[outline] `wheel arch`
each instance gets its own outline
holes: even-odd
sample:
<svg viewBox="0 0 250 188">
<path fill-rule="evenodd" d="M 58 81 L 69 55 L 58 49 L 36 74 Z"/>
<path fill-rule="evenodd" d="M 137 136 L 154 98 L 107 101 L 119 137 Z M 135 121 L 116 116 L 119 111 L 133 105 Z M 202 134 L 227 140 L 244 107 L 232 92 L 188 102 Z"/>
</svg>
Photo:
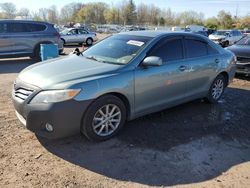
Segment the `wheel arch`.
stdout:
<svg viewBox="0 0 250 188">
<path fill-rule="evenodd" d="M 226 83 L 226 87 L 229 83 L 229 75 L 226 71 L 222 71 L 222 73 L 221 71 L 219 75 L 222 75 L 225 79 Z"/>
<path fill-rule="evenodd" d="M 124 94 L 117 92 L 107 92 L 109 93 L 105 93 L 101 95 L 96 98 L 89 104 L 87 108 L 90 108 L 93 103 L 94 102 L 98 99 L 107 95 L 112 95 L 120 99 L 124 104 L 126 108 L 126 119 L 129 120 L 131 116 L 131 105 L 128 99 Z"/>
</svg>

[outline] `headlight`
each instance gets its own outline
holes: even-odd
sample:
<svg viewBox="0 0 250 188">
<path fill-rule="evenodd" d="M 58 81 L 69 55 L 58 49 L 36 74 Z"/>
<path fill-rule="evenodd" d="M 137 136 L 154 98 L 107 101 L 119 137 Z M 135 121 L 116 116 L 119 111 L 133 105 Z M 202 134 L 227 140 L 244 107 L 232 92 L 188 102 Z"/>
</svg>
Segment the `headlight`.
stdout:
<svg viewBox="0 0 250 188">
<path fill-rule="evenodd" d="M 30 103 L 32 104 L 37 103 L 54 103 L 68 100 L 74 98 L 80 91 L 80 89 L 68 89 L 66 90 L 55 90 L 43 91 L 39 93 L 32 99 Z"/>
</svg>

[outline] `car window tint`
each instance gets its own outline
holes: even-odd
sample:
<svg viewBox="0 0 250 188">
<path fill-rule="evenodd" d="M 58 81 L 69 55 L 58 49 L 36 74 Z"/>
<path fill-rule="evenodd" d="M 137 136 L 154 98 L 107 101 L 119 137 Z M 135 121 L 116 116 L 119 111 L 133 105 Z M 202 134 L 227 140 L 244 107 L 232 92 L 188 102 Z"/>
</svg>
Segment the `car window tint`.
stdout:
<svg viewBox="0 0 250 188">
<path fill-rule="evenodd" d="M 176 60 L 183 59 L 183 54 L 182 39 L 173 39 L 171 40 L 169 39 L 162 42 L 159 42 L 152 50 L 149 54 L 148 56 L 156 56 L 162 58 L 163 62 L 171 61 Z"/>
<path fill-rule="evenodd" d="M 26 23 L 26 25 L 28 32 L 35 32 L 44 31 L 46 28 L 46 26 L 42 24 L 34 24 Z"/>
<path fill-rule="evenodd" d="M 69 34 L 76 35 L 77 34 L 77 30 L 75 29 L 71 29 L 73 30 L 69 31 Z"/>
<path fill-rule="evenodd" d="M 7 24 L 5 23 L 0 23 L 0 33 L 6 33 L 7 31 Z"/>
<path fill-rule="evenodd" d="M 206 56 L 207 54 L 207 44 L 204 42 L 198 40 L 190 39 L 185 39 L 186 45 L 187 58 L 192 58 Z"/>
<path fill-rule="evenodd" d="M 78 30 L 79 34 L 87 34 L 87 31 L 83 30 Z"/>
<path fill-rule="evenodd" d="M 9 23 L 8 26 L 8 32 L 15 33 L 23 32 L 27 32 L 26 25 L 22 23 Z"/>
</svg>

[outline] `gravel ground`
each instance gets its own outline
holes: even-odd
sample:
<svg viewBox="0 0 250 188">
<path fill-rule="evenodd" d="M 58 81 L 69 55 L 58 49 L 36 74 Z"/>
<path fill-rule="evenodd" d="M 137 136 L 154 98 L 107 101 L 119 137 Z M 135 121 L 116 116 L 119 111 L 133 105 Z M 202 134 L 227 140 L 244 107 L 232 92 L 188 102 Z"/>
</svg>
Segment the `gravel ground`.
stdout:
<svg viewBox="0 0 250 188">
<path fill-rule="evenodd" d="M 0 187 L 77 187 L 127 187 L 162 186 L 191 187 L 250 187 L 250 95 L 250 80 L 243 77 L 236 78 L 226 90 L 222 99 L 215 105 L 207 104 L 202 101 L 198 100 L 140 118 L 127 123 L 123 130 L 116 138 L 100 143 L 91 143 L 79 134 L 69 138 L 58 140 L 46 140 L 38 137 L 24 128 L 16 118 L 11 100 L 11 90 L 12 84 L 18 73 L 24 68 L 33 63 L 29 58 L 0 60 Z M 65 49 L 66 54 L 76 46 L 70 46 Z"/>
</svg>

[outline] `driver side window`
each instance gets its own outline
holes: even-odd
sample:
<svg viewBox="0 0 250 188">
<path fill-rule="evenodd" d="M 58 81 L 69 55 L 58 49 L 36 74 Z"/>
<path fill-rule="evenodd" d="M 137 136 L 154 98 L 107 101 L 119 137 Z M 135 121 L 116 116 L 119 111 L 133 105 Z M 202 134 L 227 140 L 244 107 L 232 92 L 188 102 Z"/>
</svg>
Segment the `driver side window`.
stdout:
<svg viewBox="0 0 250 188">
<path fill-rule="evenodd" d="M 179 39 L 167 39 L 159 42 L 153 47 L 148 56 L 156 56 L 161 58 L 164 64 L 169 61 L 173 61 L 183 59 L 184 57 L 183 50 L 182 39 L 178 38 Z"/>
</svg>

